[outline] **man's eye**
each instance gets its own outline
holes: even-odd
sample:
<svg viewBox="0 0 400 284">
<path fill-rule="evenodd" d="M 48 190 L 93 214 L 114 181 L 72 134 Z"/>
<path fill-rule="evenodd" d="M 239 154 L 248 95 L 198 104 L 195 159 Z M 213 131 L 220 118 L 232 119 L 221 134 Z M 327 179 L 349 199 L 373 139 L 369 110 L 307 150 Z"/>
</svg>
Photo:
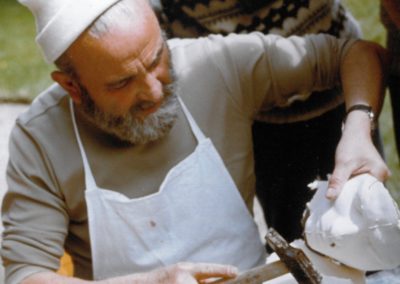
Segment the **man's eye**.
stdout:
<svg viewBox="0 0 400 284">
<path fill-rule="evenodd" d="M 151 71 L 155 69 L 159 64 L 161 60 L 161 58 L 157 58 L 156 61 L 153 62 L 148 68 L 149 71 Z"/>
<path fill-rule="evenodd" d="M 122 88 L 126 86 L 131 80 L 131 78 L 126 78 L 128 79 L 124 79 L 115 83 L 111 84 L 109 87 L 110 90 L 117 90 Z"/>
</svg>

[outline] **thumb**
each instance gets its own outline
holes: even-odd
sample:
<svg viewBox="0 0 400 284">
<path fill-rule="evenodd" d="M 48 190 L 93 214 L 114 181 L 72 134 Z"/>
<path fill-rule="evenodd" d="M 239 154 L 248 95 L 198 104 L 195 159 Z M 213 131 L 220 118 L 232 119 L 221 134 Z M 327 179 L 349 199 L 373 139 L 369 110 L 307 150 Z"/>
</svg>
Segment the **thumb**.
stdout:
<svg viewBox="0 0 400 284">
<path fill-rule="evenodd" d="M 348 166 L 343 165 L 341 166 L 335 167 L 331 177 L 329 179 L 328 185 L 328 189 L 326 195 L 326 197 L 330 200 L 335 200 L 338 196 L 344 185 L 350 177 L 352 173 L 350 167 Z"/>
<path fill-rule="evenodd" d="M 228 279 L 229 278 L 233 278 L 237 276 L 238 274 L 238 270 L 236 267 L 229 265 L 212 264 L 204 263 L 200 263 L 195 265 L 197 266 L 191 270 L 191 272 L 194 276 L 196 279 L 200 280 L 209 278 L 220 277 Z"/>
<path fill-rule="evenodd" d="M 388 179 L 391 175 L 391 172 L 388 167 L 384 164 L 380 167 L 376 167 L 370 170 L 370 174 L 375 177 L 379 180 L 383 182 Z"/>
</svg>

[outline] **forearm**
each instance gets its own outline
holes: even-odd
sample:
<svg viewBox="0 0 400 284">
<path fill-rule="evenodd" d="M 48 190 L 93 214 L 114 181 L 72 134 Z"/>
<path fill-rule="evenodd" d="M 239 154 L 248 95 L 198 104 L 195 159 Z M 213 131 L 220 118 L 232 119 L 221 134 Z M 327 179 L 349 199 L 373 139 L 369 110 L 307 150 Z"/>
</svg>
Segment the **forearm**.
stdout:
<svg viewBox="0 0 400 284">
<path fill-rule="evenodd" d="M 49 283 L 56 284 L 80 284 L 89 283 L 90 281 L 69 277 L 66 277 L 53 272 L 40 272 L 42 273 L 37 273 L 30 276 L 24 279 L 21 283 L 22 284 L 51 284 Z"/>
<path fill-rule="evenodd" d="M 398 29 L 400 29 L 400 1 L 396 0 L 381 0 L 382 5 L 386 12 L 389 16 L 391 21 L 395 24 Z"/>
<path fill-rule="evenodd" d="M 352 106 L 358 104 L 370 105 L 377 116 L 380 113 L 382 106 L 384 96 L 385 78 L 383 66 L 384 66 L 387 60 L 385 49 L 374 43 L 362 41 L 355 42 L 345 56 L 341 64 L 341 76 L 342 86 L 345 98 L 346 108 L 348 109 Z"/>
<path fill-rule="evenodd" d="M 345 183 L 351 176 L 363 173 L 368 173 L 383 181 L 391 174 L 372 142 L 371 135 L 371 121 L 369 116 L 365 112 L 359 111 L 352 111 L 347 115 L 341 139 L 336 150 L 335 161 L 335 168 L 329 182 L 329 188 L 326 195 L 330 199 L 335 199 Z M 385 66 L 386 56 L 385 50 L 378 45 L 366 42 L 358 41 L 350 48 L 342 61 L 341 68 L 341 77 L 346 106 L 347 109 L 357 104 L 370 105 L 377 116 L 381 110 L 383 99 L 385 82 L 383 66 Z"/>
</svg>

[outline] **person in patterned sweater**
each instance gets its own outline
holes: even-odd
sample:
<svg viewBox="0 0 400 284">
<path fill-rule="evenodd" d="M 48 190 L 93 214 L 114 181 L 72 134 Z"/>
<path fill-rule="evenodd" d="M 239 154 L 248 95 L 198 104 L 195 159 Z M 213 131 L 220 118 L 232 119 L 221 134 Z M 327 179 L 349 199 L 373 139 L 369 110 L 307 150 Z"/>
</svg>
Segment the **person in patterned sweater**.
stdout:
<svg viewBox="0 0 400 284">
<path fill-rule="evenodd" d="M 313 92 L 306 101 L 296 101 L 289 107 L 283 105 L 267 111 L 260 112 L 253 126 L 253 141 L 255 157 L 256 193 L 261 204 L 268 226 L 273 227 L 289 241 L 299 238 L 302 233 L 301 219 L 306 203 L 313 194 L 306 185 L 317 178 L 324 178 L 333 171 L 335 150 L 341 134 L 341 125 L 345 110 L 339 89 L 324 91 L 322 96 Z M 327 33 L 341 38 L 362 36 L 359 25 L 350 13 L 343 6 L 339 0 L 255 0 L 251 1 L 241 0 L 153 0 L 152 3 L 159 16 L 161 24 L 171 37 L 199 37 L 214 33 L 227 34 L 232 33 L 246 33 L 257 31 L 285 36 L 302 35 L 313 33 Z M 378 132 L 376 131 L 374 140 L 382 154 Z"/>
</svg>

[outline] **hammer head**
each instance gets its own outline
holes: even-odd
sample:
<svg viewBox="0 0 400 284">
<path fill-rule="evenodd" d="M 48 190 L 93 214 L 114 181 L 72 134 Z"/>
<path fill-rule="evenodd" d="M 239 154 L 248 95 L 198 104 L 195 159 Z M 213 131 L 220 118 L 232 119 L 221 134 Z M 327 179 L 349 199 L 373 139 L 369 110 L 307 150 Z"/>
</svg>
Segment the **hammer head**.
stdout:
<svg viewBox="0 0 400 284">
<path fill-rule="evenodd" d="M 322 277 L 316 270 L 309 259 L 301 249 L 295 248 L 290 245 L 275 229 L 269 228 L 266 236 L 266 240 L 269 245 L 275 252 L 279 257 L 282 262 L 286 265 L 290 272 L 296 280 L 300 283 L 308 284 L 312 284 L 321 283 Z"/>
</svg>

